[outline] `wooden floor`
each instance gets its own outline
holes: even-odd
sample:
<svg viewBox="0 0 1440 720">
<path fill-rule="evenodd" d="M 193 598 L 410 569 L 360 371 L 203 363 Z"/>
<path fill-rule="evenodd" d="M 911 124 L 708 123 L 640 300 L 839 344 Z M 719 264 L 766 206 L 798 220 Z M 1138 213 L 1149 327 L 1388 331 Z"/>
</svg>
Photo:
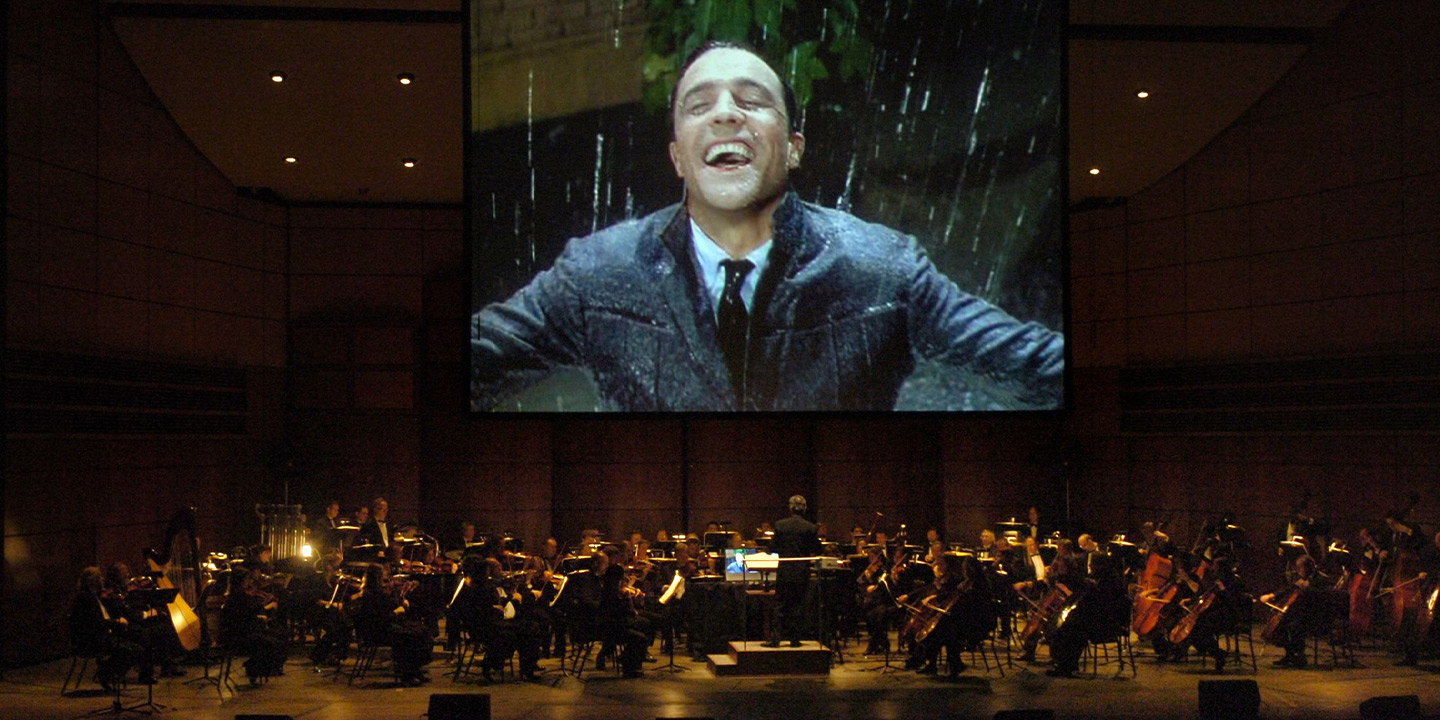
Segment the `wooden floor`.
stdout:
<svg viewBox="0 0 1440 720">
<path fill-rule="evenodd" d="M 312 720 L 421 718 L 431 692 L 480 692 L 490 694 L 493 718 L 636 720 L 655 718 L 781 719 L 910 718 L 988 718 L 1002 709 L 1049 708 L 1060 718 L 1197 718 L 1197 684 L 1204 679 L 1252 679 L 1259 682 L 1262 718 L 1359 718 L 1359 702 L 1378 695 L 1419 695 L 1426 715 L 1440 716 L 1440 662 L 1416 668 L 1395 667 L 1393 656 L 1374 648 L 1360 651 L 1358 668 L 1292 670 L 1271 669 L 1276 650 L 1260 658 L 1259 672 L 1228 670 L 1223 676 L 1208 674 L 1199 662 L 1179 666 L 1157 664 L 1149 652 L 1141 654 L 1136 678 L 1112 665 L 1075 680 L 1046 677 L 1047 664 L 1017 665 L 1000 674 L 973 667 L 955 680 L 887 670 L 880 660 L 863 658 L 853 644 L 826 678 L 715 678 L 702 662 L 676 658 L 686 672 L 669 673 L 648 662 L 642 679 L 621 679 L 609 671 L 587 671 L 582 680 L 560 674 L 555 660 L 541 662 L 547 672 L 539 682 L 452 682 L 445 672 L 450 658 L 440 653 L 431 667 L 433 682 L 418 688 L 400 688 L 381 674 L 352 686 L 315 672 L 306 660 L 292 659 L 282 677 L 220 697 L 214 687 L 185 683 L 200 674 L 200 668 L 189 668 L 190 677 L 165 680 L 155 688 L 154 700 L 170 708 L 160 717 L 229 720 L 239 714 L 277 714 Z M 58 661 L 7 672 L 0 682 L 0 718 L 73 718 L 110 707 L 111 699 L 88 678 L 81 692 L 65 697 L 58 695 L 69 661 Z M 143 690 L 132 686 L 122 699 L 127 705 L 145 701 Z"/>
</svg>

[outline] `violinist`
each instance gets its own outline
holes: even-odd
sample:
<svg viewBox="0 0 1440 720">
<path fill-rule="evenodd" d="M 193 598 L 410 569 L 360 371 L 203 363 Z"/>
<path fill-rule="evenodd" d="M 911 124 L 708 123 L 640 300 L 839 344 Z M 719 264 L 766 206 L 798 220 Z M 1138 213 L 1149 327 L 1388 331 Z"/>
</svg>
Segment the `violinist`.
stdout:
<svg viewBox="0 0 1440 720">
<path fill-rule="evenodd" d="M 558 570 L 563 557 L 560 552 L 557 540 L 553 537 L 547 537 L 541 545 L 539 552 L 536 556 L 544 563 L 546 570 L 553 573 Z"/>
<path fill-rule="evenodd" d="M 146 605 L 136 603 L 131 593 L 135 590 L 153 588 L 154 584 L 149 576 L 130 577 L 130 567 L 117 561 L 107 568 L 105 579 L 105 599 L 111 616 L 125 621 L 119 628 L 123 639 L 142 648 L 143 653 L 138 664 L 139 682 L 151 685 L 155 666 L 159 664 L 161 676 L 180 677 L 185 673 L 176 666 L 175 661 L 184 651 L 168 614 Z"/>
<path fill-rule="evenodd" d="M 865 651 L 865 655 L 882 655 L 889 651 L 888 635 L 889 617 L 894 604 L 885 586 L 880 583 L 887 573 L 883 554 L 878 546 L 871 546 L 868 551 L 869 563 L 856 579 L 859 592 L 861 609 L 865 614 L 870 637 Z"/>
<path fill-rule="evenodd" d="M 603 669 L 605 659 L 619 650 L 619 662 L 624 677 L 639 677 L 650 641 L 651 626 L 648 620 L 638 616 L 634 607 L 634 597 L 639 591 L 627 582 L 625 569 L 617 563 L 621 550 L 612 544 L 593 555 L 592 571 L 600 580 L 600 596 L 596 611 L 602 642 L 600 653 L 596 663 L 597 669 Z"/>
<path fill-rule="evenodd" d="M 271 614 L 278 608 L 278 601 L 273 596 L 257 589 L 254 582 L 254 573 L 243 567 L 232 569 L 231 587 L 221 611 L 220 632 L 221 642 L 236 654 L 248 655 L 243 667 L 252 686 L 262 678 L 282 674 L 288 650 L 287 632 L 271 622 Z"/>
<path fill-rule="evenodd" d="M 97 656 L 97 679 L 106 691 L 113 691 L 131 666 L 141 661 L 146 653 L 138 643 L 126 638 L 128 621 L 123 613 L 118 614 L 111 611 L 110 594 L 105 588 L 102 573 L 97 566 L 89 566 L 82 570 L 69 617 L 72 646 L 77 654 L 92 653 Z M 142 670 L 139 682 L 149 684 L 154 682 L 153 675 Z"/>
<path fill-rule="evenodd" d="M 343 557 L 337 549 L 323 557 L 324 578 L 326 591 L 323 596 L 315 601 L 311 623 L 319 634 L 309 657 L 318 671 L 321 666 L 336 665 L 343 661 L 353 636 L 353 625 L 344 609 L 358 592 L 360 578 L 341 573 Z"/>
<path fill-rule="evenodd" d="M 1290 587 L 1280 593 L 1269 593 L 1259 596 L 1258 601 L 1277 609 L 1280 615 L 1274 623 L 1273 632 L 1268 626 L 1266 640 L 1284 648 L 1285 656 L 1273 664 L 1276 668 L 1304 669 L 1307 664 L 1305 649 L 1306 638 L 1321 629 L 1326 608 L 1322 593 L 1318 587 L 1311 587 L 1317 580 L 1314 561 L 1309 555 L 1301 555 L 1295 559 L 1293 566 L 1293 578 Z M 1277 600 L 1285 604 L 1276 605 Z"/>
<path fill-rule="evenodd" d="M 1050 647 L 1054 667 L 1045 673 L 1052 677 L 1073 677 L 1079 666 L 1079 660 L 1087 643 L 1112 642 L 1119 633 L 1128 633 L 1130 605 L 1124 581 L 1118 568 L 1109 556 L 1096 553 L 1088 556 L 1090 575 L 1077 585 L 1077 596 L 1069 613 L 1051 635 Z"/>
<path fill-rule="evenodd" d="M 924 562 L 934 567 L 946 553 L 946 548 L 943 542 L 939 540 L 930 542 L 928 551 L 924 559 Z"/>
<path fill-rule="evenodd" d="M 487 599 L 491 606 L 482 610 L 489 619 L 489 640 L 481 671 L 489 681 L 494 673 L 501 672 L 512 655 L 519 654 L 521 679 L 532 680 L 537 677 L 541 641 L 538 602 L 540 590 L 531 587 L 531 573 L 505 574 L 497 560 L 486 561 L 485 579 L 481 582 L 478 597 Z"/>
<path fill-rule="evenodd" d="M 425 623 L 417 610 L 413 610 L 407 596 L 415 587 L 416 583 L 403 576 L 389 577 L 386 566 L 379 564 L 366 565 L 364 587 L 354 601 L 355 607 L 353 621 L 357 635 L 362 641 L 391 647 L 394 674 L 401 685 L 413 687 L 429 681 L 424 667 L 431 660 L 431 639 Z"/>
</svg>

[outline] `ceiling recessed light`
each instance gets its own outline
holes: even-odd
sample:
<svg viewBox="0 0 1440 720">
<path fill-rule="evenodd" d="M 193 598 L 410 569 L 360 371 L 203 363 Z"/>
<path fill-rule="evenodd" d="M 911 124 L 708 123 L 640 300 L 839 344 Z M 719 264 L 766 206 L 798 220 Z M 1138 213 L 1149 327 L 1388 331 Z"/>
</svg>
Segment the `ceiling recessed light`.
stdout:
<svg viewBox="0 0 1440 720">
<path fill-rule="evenodd" d="M 288 77 L 286 73 L 282 71 L 275 71 L 270 74 L 270 79 L 275 83 L 283 83 Z"/>
<path fill-rule="evenodd" d="M 1136 91 L 1136 97 L 1141 99 L 1145 99 L 1150 97 L 1150 93 L 1147 89 L 1141 88 Z"/>
<path fill-rule="evenodd" d="M 412 73 L 404 72 L 398 75 L 397 78 L 398 82 L 403 85 L 408 85 L 414 83 L 415 77 Z"/>
<path fill-rule="evenodd" d="M 298 162 L 298 158 L 294 156 L 286 156 L 283 161 L 288 164 L 294 164 Z"/>
<path fill-rule="evenodd" d="M 403 158 L 402 161 L 402 165 L 407 168 L 412 168 L 416 166 L 416 160 L 413 158 Z"/>
<path fill-rule="evenodd" d="M 1090 175 L 1099 175 L 1101 171 L 1099 167 L 1093 167 L 1088 170 Z"/>
</svg>

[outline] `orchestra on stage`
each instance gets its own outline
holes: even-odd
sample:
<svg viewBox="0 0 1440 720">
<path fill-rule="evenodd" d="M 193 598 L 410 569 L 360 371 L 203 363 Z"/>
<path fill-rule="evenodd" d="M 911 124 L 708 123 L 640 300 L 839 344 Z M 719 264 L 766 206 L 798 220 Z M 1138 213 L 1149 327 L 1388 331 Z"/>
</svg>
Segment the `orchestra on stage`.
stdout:
<svg viewBox="0 0 1440 720">
<path fill-rule="evenodd" d="M 1186 538 L 1173 536 L 1168 516 L 1146 520 L 1132 531 L 1067 533 L 1047 523 L 1036 508 L 991 523 L 969 542 L 947 539 L 937 527 L 916 535 L 877 512 L 838 537 L 814 522 L 805 497 L 790 497 L 787 516 L 744 532 L 715 521 L 692 533 L 659 528 L 613 537 L 591 528 L 569 543 L 552 537 L 527 541 L 465 521 L 441 541 L 414 523 L 393 520 L 384 497 L 344 515 L 340 501 L 330 501 L 307 527 L 309 557 L 281 558 L 266 544 L 201 553 L 190 510 L 178 513 L 159 550 L 146 549 L 148 571 L 135 576 L 121 563 L 82 569 L 69 618 L 75 652 L 96 658 L 96 680 L 107 689 L 129 682 L 153 685 L 157 674 L 176 675 L 192 653 L 213 650 L 236 658 L 252 685 L 285 673 L 287 660 L 302 653 L 313 673 L 357 674 L 365 648 L 383 648 L 395 683 L 411 687 L 431 682 L 433 673 L 493 682 L 612 669 L 625 678 L 674 669 L 676 652 L 700 660 L 727 641 L 752 641 L 777 652 L 811 643 L 830 650 L 833 662 L 883 662 L 883 668 L 954 677 L 1005 652 L 1013 664 L 1044 664 L 1051 677 L 1074 677 L 1092 645 L 1121 643 L 1135 653 L 1159 663 L 1199 662 L 1216 674 L 1240 659 L 1233 641 L 1242 634 L 1276 648 L 1275 669 L 1305 669 L 1322 643 L 1334 653 L 1379 638 L 1403 666 L 1440 653 L 1440 629 L 1432 621 L 1440 591 L 1440 533 L 1430 536 L 1410 517 L 1414 502 L 1350 533 L 1306 514 L 1307 498 L 1295 504 L 1273 540 L 1245 530 L 1228 513 L 1216 514 Z"/>
</svg>

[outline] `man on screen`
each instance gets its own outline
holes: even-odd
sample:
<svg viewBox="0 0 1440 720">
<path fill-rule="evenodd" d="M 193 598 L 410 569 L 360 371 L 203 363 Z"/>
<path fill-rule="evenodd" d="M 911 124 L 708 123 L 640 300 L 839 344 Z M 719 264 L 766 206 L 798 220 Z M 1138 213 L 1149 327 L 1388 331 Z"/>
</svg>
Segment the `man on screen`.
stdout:
<svg viewBox="0 0 1440 720">
<path fill-rule="evenodd" d="M 684 202 L 570 242 L 560 258 L 507 301 L 485 307 L 472 318 L 472 406 L 486 410 L 560 367 L 579 367 L 591 374 L 606 409 L 641 411 L 792 410 L 890 410 L 918 358 L 960 366 L 989 381 L 1018 407 L 1058 408 L 1062 390 L 1063 336 L 1035 324 L 1019 322 L 994 306 L 959 289 L 933 266 L 913 237 L 802 201 L 789 189 L 789 173 L 800 166 L 806 140 L 794 127 L 794 94 L 757 54 L 736 45 L 711 43 L 694 52 L 682 67 L 672 102 L 670 157 L 685 190 Z"/>
</svg>

